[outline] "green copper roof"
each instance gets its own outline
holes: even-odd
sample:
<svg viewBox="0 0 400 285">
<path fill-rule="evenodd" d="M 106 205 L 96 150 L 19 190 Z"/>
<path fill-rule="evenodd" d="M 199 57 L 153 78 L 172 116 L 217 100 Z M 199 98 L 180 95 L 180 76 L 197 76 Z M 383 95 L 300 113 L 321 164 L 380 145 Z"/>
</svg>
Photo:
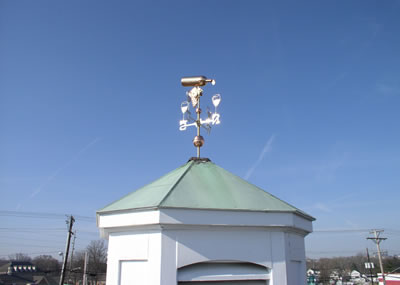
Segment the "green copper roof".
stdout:
<svg viewBox="0 0 400 285">
<path fill-rule="evenodd" d="M 229 172 L 209 161 L 195 160 L 191 160 L 186 164 L 151 183 L 133 192 L 98 211 L 100 213 L 145 208 L 184 208 L 197 209 L 230 210 L 265 211 L 280 212 L 296 212 L 313 220 L 313 218 L 252 184 Z"/>
</svg>

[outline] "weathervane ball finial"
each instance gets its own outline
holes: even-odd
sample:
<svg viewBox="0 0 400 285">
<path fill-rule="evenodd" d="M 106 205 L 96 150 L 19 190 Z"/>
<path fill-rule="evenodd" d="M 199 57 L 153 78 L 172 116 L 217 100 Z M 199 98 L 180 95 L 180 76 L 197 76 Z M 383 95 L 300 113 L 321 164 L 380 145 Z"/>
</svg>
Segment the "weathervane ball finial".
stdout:
<svg viewBox="0 0 400 285">
<path fill-rule="evenodd" d="M 193 138 L 193 143 L 195 147 L 202 147 L 204 144 L 204 138 L 201 136 L 195 136 L 194 140 Z"/>
</svg>

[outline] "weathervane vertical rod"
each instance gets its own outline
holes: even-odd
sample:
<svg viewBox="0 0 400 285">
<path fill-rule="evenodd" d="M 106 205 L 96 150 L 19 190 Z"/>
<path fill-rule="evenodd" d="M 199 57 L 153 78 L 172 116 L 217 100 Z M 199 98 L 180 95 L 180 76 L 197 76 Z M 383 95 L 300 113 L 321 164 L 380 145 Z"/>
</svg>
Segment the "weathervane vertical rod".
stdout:
<svg viewBox="0 0 400 285">
<path fill-rule="evenodd" d="M 200 115 L 201 111 L 200 106 L 200 97 L 199 95 L 198 102 L 198 106 L 196 111 L 197 115 L 197 136 L 200 136 L 200 130 L 201 122 Z M 197 157 L 200 158 L 200 146 L 197 146 Z"/>
</svg>

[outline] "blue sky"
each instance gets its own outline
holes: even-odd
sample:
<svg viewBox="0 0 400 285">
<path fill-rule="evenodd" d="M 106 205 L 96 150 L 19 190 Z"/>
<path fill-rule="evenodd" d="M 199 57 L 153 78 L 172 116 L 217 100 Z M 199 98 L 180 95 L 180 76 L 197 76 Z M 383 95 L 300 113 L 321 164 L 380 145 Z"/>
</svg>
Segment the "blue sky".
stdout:
<svg viewBox="0 0 400 285">
<path fill-rule="evenodd" d="M 204 136 L 206 141 L 201 153 L 217 164 L 316 217 L 315 232 L 306 238 L 307 255 L 311 257 L 353 254 L 374 248 L 373 242 L 366 240 L 368 229 L 383 228 L 388 240 L 382 243 L 383 249 L 400 255 L 399 189 L 400 157 L 399 113 L 400 99 L 400 1 L 390 1 L 98 1 L 3 1 L 0 5 L 0 189 L 0 257 L 17 252 L 35 253 L 63 251 L 65 241 L 64 213 L 77 215 L 77 248 L 83 248 L 92 239 L 98 238 L 94 220 L 96 210 L 185 163 L 196 152 L 191 142 L 195 129 L 179 132 L 178 123 L 181 118 L 180 105 L 188 88 L 180 87 L 180 77 L 187 75 L 204 75 L 217 81 L 216 86 L 206 86 L 202 102 L 206 103 L 214 93 L 222 93 L 220 109 L 222 123 Z M 54 218 L 19 214 L 14 211 L 58 213 Z M 33 232 L 32 227 L 42 229 Z"/>
</svg>

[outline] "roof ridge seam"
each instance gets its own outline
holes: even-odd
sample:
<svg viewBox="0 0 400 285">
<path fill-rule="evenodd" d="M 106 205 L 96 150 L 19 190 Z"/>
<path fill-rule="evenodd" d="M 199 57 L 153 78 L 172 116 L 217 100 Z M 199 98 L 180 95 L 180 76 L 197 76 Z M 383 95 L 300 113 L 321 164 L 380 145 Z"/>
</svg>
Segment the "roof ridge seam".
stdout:
<svg viewBox="0 0 400 285">
<path fill-rule="evenodd" d="M 190 170 L 194 163 L 192 160 L 191 163 L 188 167 L 184 172 L 171 187 L 169 191 L 167 193 L 159 203 L 158 206 L 161 206 L 162 204 L 168 197 L 176 186 L 183 178 L 189 170 Z"/>
</svg>

